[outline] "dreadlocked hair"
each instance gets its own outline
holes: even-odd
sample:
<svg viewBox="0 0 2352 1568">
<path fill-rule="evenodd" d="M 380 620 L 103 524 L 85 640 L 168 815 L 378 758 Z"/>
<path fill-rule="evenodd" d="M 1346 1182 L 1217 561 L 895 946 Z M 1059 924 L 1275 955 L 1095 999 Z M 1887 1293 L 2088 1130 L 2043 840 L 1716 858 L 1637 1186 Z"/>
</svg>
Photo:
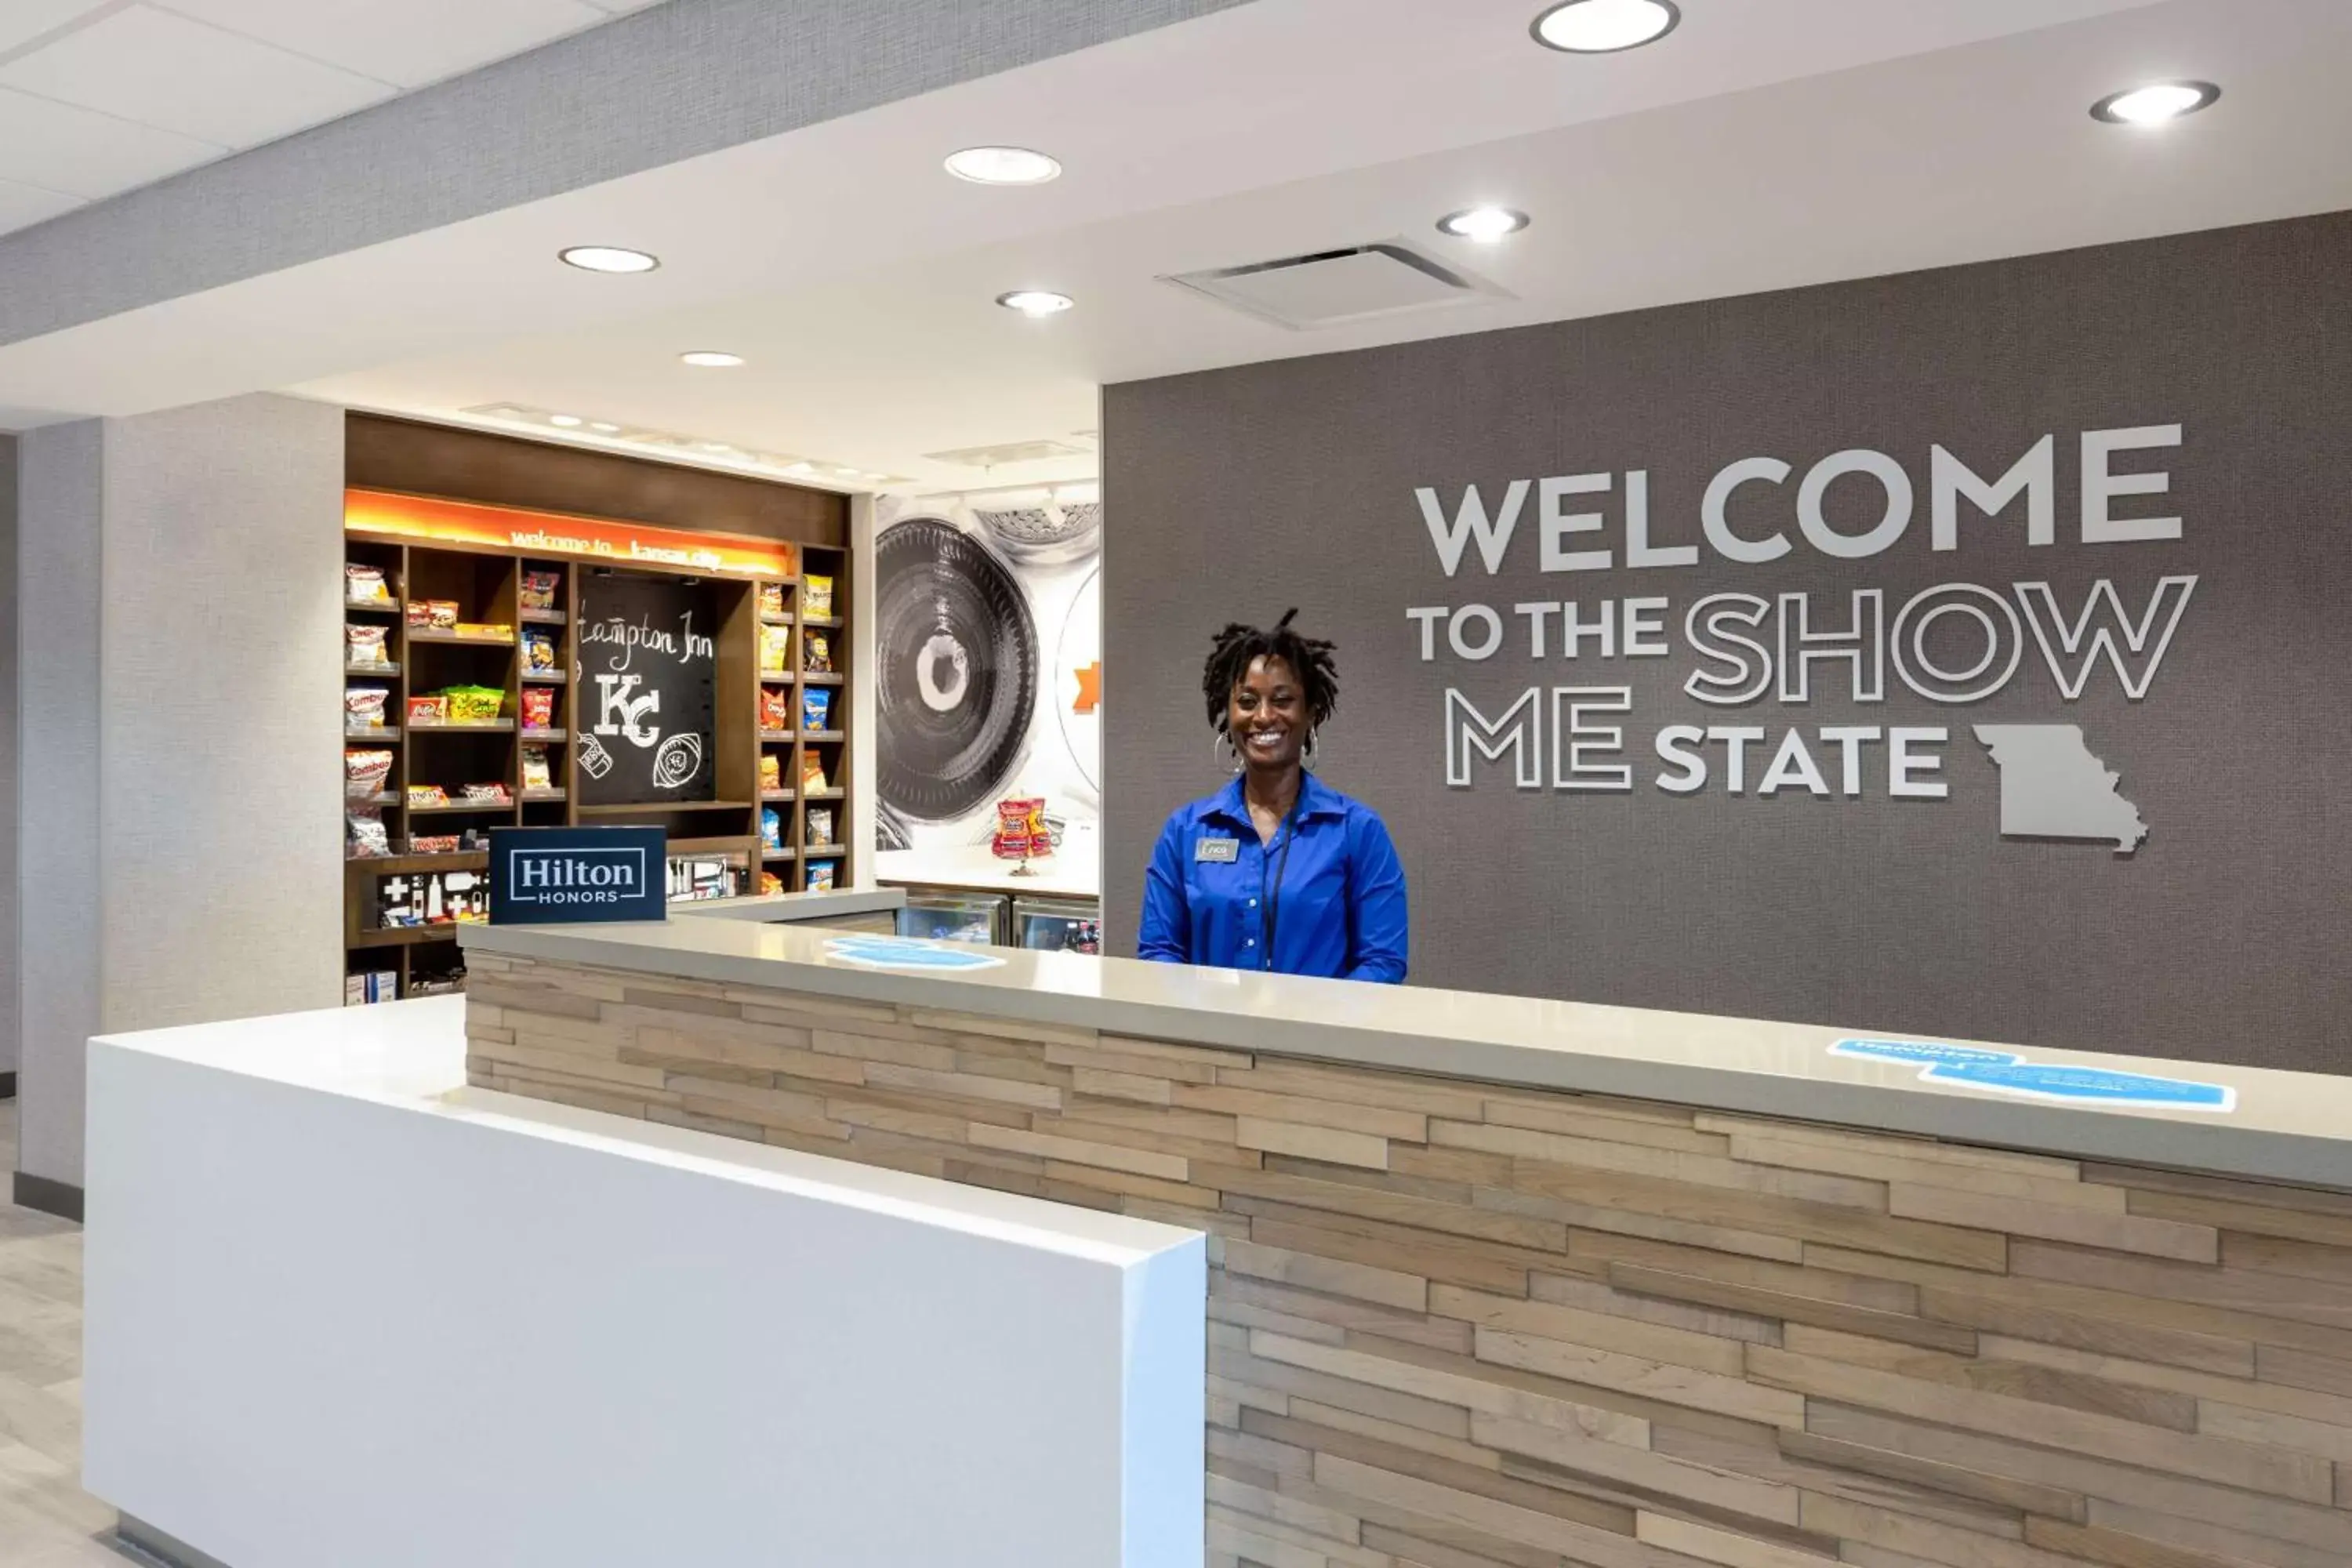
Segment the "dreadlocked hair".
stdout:
<svg viewBox="0 0 2352 1568">
<path fill-rule="evenodd" d="M 1234 623 L 1217 635 L 1204 668 L 1202 688 L 1211 725 L 1221 734 L 1227 733 L 1229 706 L 1234 690 L 1257 658 L 1278 658 L 1288 664 L 1299 679 L 1311 724 L 1319 728 L 1336 710 L 1339 687 L 1332 642 L 1307 637 L 1291 627 L 1298 610 L 1294 607 L 1270 630 Z"/>
</svg>

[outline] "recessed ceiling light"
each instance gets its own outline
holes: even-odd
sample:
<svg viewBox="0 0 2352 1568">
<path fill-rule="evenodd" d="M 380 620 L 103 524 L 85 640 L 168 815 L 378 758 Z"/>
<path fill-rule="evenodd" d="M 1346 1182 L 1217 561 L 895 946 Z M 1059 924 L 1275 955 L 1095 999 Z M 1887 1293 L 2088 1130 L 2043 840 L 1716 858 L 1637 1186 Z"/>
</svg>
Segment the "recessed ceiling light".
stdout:
<svg viewBox="0 0 2352 1568">
<path fill-rule="evenodd" d="M 971 183 L 1000 185 L 1034 185 L 1051 182 L 1062 174 L 1062 165 L 1050 155 L 1026 149 L 1003 146 L 982 146 L 959 150 L 945 160 L 946 170 L 957 177 Z"/>
<path fill-rule="evenodd" d="M 691 351 L 679 354 L 680 361 L 687 365 L 704 368 L 729 368 L 741 366 L 746 363 L 742 356 L 720 351 Z"/>
<path fill-rule="evenodd" d="M 1654 42 L 1673 30 L 1681 18 L 1679 9 L 1673 0 L 1566 0 L 1541 12 L 1530 27 L 1535 39 L 1545 47 L 1566 52 L 1591 54 L 1615 52 Z"/>
<path fill-rule="evenodd" d="M 600 246 L 583 246 L 566 248 L 559 253 L 560 259 L 570 266 L 596 272 L 622 274 L 649 272 L 660 266 L 658 258 L 648 253 L 621 247 Z"/>
<path fill-rule="evenodd" d="M 2206 108 L 2218 99 L 2221 90 L 2213 83 L 2200 81 L 2174 81 L 2151 84 L 2109 95 L 2091 107 L 2092 117 L 2109 123 L 2156 124 L 2175 120 Z"/>
<path fill-rule="evenodd" d="M 1525 212 L 1496 205 L 1480 205 L 1451 213 L 1439 220 L 1436 226 L 1446 235 L 1482 242 L 1494 242 L 1527 227 L 1530 220 Z"/>
<path fill-rule="evenodd" d="M 996 303 L 1031 317 L 1044 317 L 1073 309 L 1074 300 L 1066 295 L 1045 290 L 1024 289 L 1011 291 L 997 297 Z"/>
<path fill-rule="evenodd" d="M 583 421 L 580 416 L 561 413 L 549 415 L 549 423 L 553 426 L 564 428 L 574 428 L 583 425 Z"/>
</svg>

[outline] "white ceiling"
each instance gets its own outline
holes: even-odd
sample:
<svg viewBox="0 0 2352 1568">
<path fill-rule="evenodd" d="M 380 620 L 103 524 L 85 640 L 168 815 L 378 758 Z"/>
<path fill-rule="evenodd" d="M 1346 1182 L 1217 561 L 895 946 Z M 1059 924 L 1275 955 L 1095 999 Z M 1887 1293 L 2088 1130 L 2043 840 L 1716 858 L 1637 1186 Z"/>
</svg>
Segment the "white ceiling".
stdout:
<svg viewBox="0 0 2352 1568">
<path fill-rule="evenodd" d="M 341 116 L 649 5 L 656 0 L 0 0 L 0 232 L 5 232 Z"/>
<path fill-rule="evenodd" d="M 1093 469 L 1092 456 L 983 473 L 926 460 L 927 452 L 1092 432 L 1104 383 L 2351 207 L 2352 4 L 2320 0 L 1685 0 L 1684 25 L 1659 47 L 1590 60 L 1549 54 L 1526 39 L 1537 0 L 1262 0 L 1238 10 L 573 195 L 0 350 L 0 425 L 72 412 L 129 413 L 265 385 L 429 418 L 505 401 L 825 459 L 942 488 L 1070 479 Z M 1171 289 L 1159 276 L 1402 235 L 1475 269 L 1514 296 L 1494 303 L 1323 331 L 1288 332 Z M 2223 83 L 2213 110 L 2156 132 L 2095 123 L 2086 107 L 2116 87 L 2183 75 Z M 1060 183 L 1027 192 L 961 186 L 937 168 L 947 150 L 983 140 L 1045 146 L 1069 165 Z M 1535 215 L 1528 232 L 1489 248 L 1435 236 L 1435 216 L 1474 200 L 1505 200 Z M 664 268 L 638 279 L 592 278 L 553 265 L 554 248 L 592 237 L 659 251 Z M 1039 322 L 994 308 L 994 294 L 1025 285 L 1066 289 L 1079 309 Z M 742 370 L 688 371 L 675 355 L 699 347 L 746 354 Z"/>
</svg>

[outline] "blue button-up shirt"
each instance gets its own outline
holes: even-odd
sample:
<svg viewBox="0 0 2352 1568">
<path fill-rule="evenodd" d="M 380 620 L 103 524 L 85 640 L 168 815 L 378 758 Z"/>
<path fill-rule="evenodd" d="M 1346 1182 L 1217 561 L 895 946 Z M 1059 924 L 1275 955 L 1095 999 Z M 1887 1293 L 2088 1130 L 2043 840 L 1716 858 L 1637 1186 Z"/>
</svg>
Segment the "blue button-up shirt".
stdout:
<svg viewBox="0 0 2352 1568">
<path fill-rule="evenodd" d="M 1401 984 L 1407 973 L 1408 917 L 1404 877 L 1387 829 L 1377 813 L 1308 775 L 1303 779 L 1298 803 L 1272 842 L 1262 844 L 1249 816 L 1239 778 L 1218 795 L 1178 809 L 1164 827 L 1147 873 L 1139 954 L 1143 960 Z"/>
</svg>

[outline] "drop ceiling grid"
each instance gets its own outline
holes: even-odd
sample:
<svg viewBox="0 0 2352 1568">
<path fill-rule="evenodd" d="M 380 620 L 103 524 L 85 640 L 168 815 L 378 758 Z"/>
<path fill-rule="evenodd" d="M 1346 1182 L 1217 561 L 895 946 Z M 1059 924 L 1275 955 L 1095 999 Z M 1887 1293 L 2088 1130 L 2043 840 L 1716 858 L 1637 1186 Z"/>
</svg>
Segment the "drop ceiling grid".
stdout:
<svg viewBox="0 0 2352 1568">
<path fill-rule="evenodd" d="M 0 6 L 0 232 L 9 231 L 294 132 L 592 27 L 658 0 L 8 0 Z"/>
</svg>

